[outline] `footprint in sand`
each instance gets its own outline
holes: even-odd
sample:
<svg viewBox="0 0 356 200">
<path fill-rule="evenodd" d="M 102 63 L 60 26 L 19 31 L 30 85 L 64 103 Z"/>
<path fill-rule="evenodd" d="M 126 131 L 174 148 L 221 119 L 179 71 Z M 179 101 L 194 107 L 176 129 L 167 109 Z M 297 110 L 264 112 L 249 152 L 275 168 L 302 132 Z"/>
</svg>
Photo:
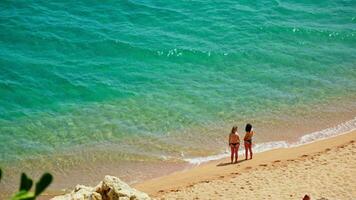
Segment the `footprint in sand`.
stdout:
<svg viewBox="0 0 356 200">
<path fill-rule="evenodd" d="M 195 185 L 192 184 L 190 185 L 186 186 L 188 187 L 193 187 Z"/>
<path fill-rule="evenodd" d="M 274 163 L 282 162 L 281 161 L 281 160 L 275 160 Z"/>
<path fill-rule="evenodd" d="M 266 164 L 260 164 L 259 166 L 265 167 L 269 166 Z"/>
</svg>

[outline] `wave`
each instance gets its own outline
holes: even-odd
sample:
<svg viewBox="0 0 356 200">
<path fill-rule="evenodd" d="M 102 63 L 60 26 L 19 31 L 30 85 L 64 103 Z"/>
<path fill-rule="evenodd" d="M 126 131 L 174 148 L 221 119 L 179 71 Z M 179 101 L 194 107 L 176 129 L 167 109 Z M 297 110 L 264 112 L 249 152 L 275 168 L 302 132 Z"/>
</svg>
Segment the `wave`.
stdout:
<svg viewBox="0 0 356 200">
<path fill-rule="evenodd" d="M 345 122 L 333 127 L 328 128 L 323 130 L 310 133 L 303 136 L 299 138 L 298 142 L 292 142 L 290 143 L 286 141 L 275 141 L 256 144 L 254 147 L 254 152 L 258 153 L 263 152 L 270 150 L 282 148 L 288 148 L 295 147 L 311 143 L 317 141 L 322 140 L 351 132 L 356 130 L 356 116 L 353 119 Z M 217 155 L 208 156 L 204 157 L 184 158 L 183 160 L 189 163 L 194 165 L 198 165 L 210 161 L 225 158 L 230 156 L 227 148 L 225 152 Z M 239 154 L 243 154 L 243 150 L 239 150 Z"/>
</svg>

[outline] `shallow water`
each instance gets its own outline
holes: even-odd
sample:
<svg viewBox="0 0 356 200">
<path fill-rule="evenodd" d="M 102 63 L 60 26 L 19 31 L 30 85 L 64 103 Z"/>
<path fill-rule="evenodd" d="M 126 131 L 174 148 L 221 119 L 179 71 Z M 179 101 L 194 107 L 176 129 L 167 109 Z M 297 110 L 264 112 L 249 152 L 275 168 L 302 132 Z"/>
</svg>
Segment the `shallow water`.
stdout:
<svg viewBox="0 0 356 200">
<path fill-rule="evenodd" d="M 82 2 L 72 3 L 37 1 L 2 1 L 0 8 L 0 121 L 0 164 L 13 171 L 32 170 L 35 163 L 53 163 L 46 166 L 40 165 L 35 169 L 56 170 L 60 169 L 65 176 L 75 166 L 83 166 L 103 159 L 106 163 L 181 162 L 189 158 L 220 154 L 226 150 L 226 136 L 232 125 L 237 124 L 242 134 L 244 123 L 251 122 L 259 134 L 255 141 L 259 143 L 278 141 L 295 142 L 303 135 L 328 128 L 352 119 L 356 116 L 356 15 L 356 1 L 245 1 L 237 2 L 228 0 L 216 2 L 194 1 L 174 1 L 152 2 L 131 0 L 115 2 Z M 120 172 L 120 176 L 131 176 L 128 180 L 135 181 L 134 172 Z M 98 168 L 97 164 L 87 166 L 88 172 Z"/>
</svg>

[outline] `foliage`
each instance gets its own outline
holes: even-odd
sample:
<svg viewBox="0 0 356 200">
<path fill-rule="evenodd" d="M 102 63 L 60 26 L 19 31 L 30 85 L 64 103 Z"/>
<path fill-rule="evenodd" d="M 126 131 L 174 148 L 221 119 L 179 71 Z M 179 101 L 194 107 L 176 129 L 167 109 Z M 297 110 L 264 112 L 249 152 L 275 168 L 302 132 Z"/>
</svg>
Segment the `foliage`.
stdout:
<svg viewBox="0 0 356 200">
<path fill-rule="evenodd" d="M 21 173 L 21 179 L 19 191 L 12 196 L 11 200 L 34 200 L 49 186 L 53 179 L 52 175 L 48 173 L 43 174 L 39 181 L 36 183 L 34 192 L 30 191 L 32 187 L 33 183 L 33 180 L 28 177 L 25 173 Z M 1 181 L 2 171 L 0 168 L 0 179 Z"/>
<path fill-rule="evenodd" d="M 30 190 L 33 184 L 33 182 L 30 178 L 29 179 L 25 173 L 22 173 L 21 177 L 21 181 L 19 190 L 12 198 L 12 200 L 35 200 L 37 196 L 38 196 L 49 186 L 52 181 L 53 178 L 51 174 L 47 173 L 43 174 L 39 181 L 36 184 L 35 188 L 35 192 L 31 192 Z"/>
</svg>

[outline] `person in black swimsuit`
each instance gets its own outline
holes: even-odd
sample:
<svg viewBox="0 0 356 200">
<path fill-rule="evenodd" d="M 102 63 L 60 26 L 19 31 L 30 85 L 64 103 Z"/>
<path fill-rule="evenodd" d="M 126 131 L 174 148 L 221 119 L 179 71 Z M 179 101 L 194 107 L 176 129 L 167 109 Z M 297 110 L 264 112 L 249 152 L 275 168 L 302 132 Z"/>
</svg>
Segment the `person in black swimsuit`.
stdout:
<svg viewBox="0 0 356 200">
<path fill-rule="evenodd" d="M 244 138 L 245 154 L 245 158 L 247 161 L 248 157 L 249 152 L 250 154 L 250 158 L 251 160 L 253 155 L 252 150 L 252 137 L 254 134 L 252 127 L 252 125 L 251 124 L 247 124 L 245 128 L 246 133 Z"/>
<path fill-rule="evenodd" d="M 237 163 L 238 157 L 238 151 L 240 143 L 240 139 L 238 134 L 237 131 L 237 126 L 233 126 L 231 131 L 229 135 L 229 145 L 231 149 L 231 163 L 233 163 L 233 160 L 235 156 L 235 163 Z"/>
</svg>

